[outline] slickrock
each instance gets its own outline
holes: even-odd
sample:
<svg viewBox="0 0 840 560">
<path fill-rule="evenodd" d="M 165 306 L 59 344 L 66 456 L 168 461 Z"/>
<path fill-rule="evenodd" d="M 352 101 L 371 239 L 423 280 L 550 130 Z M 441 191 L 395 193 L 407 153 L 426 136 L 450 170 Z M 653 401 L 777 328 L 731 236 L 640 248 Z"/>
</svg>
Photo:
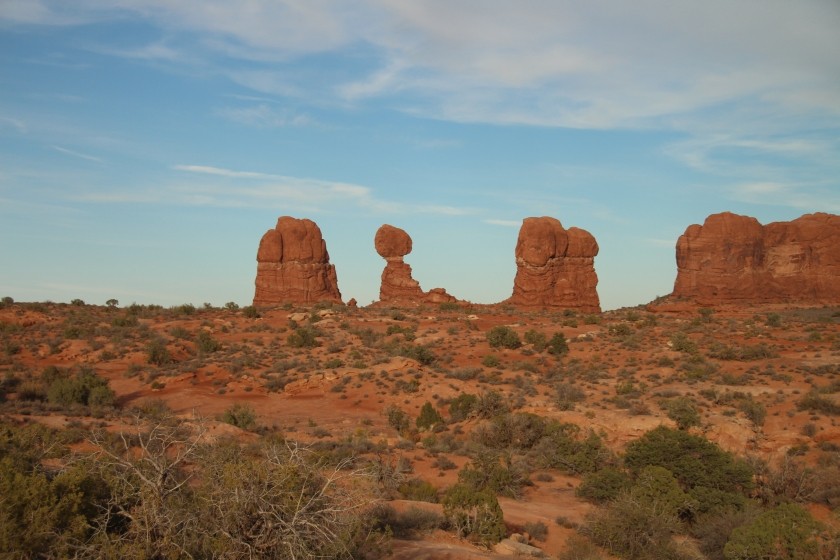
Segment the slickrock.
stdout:
<svg viewBox="0 0 840 560">
<path fill-rule="evenodd" d="M 598 278 L 594 266 L 594 258 L 600 250 L 595 239 L 588 231 L 574 227 L 565 229 L 558 219 L 550 217 L 531 217 L 524 220 L 520 230 L 515 252 L 517 269 L 512 296 L 504 302 L 519 307 L 560 308 L 576 309 L 587 312 L 600 312 L 600 303 L 597 291 Z"/>
<path fill-rule="evenodd" d="M 807 214 L 789 222 L 776 222 L 762 226 L 755 218 L 726 212 L 710 215 L 702 225 L 690 225 L 676 244 L 677 276 L 672 297 L 690 299 L 701 305 L 744 303 L 785 303 L 790 302 L 819 304 L 840 302 L 840 216 L 824 213 Z"/>
<path fill-rule="evenodd" d="M 395 304 L 409 304 L 454 302 L 458 300 L 449 294 L 442 288 L 434 288 L 428 292 L 424 292 L 417 281 L 412 277 L 412 269 L 404 260 L 404 256 L 410 253 L 412 249 L 412 241 L 410 237 L 404 230 L 384 223 L 376 232 L 374 241 L 376 250 L 386 261 L 386 265 L 381 277 L 380 296 L 380 302 Z"/>
<path fill-rule="evenodd" d="M 319 302 L 341 302 L 341 295 L 338 288 L 335 267 L 330 264 L 326 245 L 319 227 L 311 220 L 283 216 L 278 219 L 276 227 L 267 231 L 261 239 L 257 255 L 257 274 L 255 282 L 255 294 L 253 302 L 256 306 L 278 305 L 287 303 L 298 304 L 313 304 Z"/>
</svg>

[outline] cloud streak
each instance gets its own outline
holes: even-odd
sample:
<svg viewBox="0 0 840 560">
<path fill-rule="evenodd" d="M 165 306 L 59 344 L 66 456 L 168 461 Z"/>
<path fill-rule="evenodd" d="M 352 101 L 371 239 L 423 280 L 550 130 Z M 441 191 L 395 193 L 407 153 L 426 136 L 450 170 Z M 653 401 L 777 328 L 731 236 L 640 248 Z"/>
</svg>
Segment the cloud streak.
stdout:
<svg viewBox="0 0 840 560">
<path fill-rule="evenodd" d="M 165 188 L 128 189 L 113 189 L 85 192 L 74 197 L 78 200 L 96 203 L 134 203 L 229 207 L 260 207 L 273 206 L 315 213 L 345 211 L 349 206 L 379 214 L 401 214 L 416 213 L 456 217 L 476 214 L 481 211 L 476 208 L 441 205 L 417 204 L 385 200 L 377 197 L 371 188 L 351 183 L 304 178 L 202 165 L 181 164 L 172 166 L 172 170 L 191 175 L 200 175 L 211 179 L 198 182 L 173 178 Z"/>
<path fill-rule="evenodd" d="M 57 145 L 53 145 L 52 148 L 57 151 L 64 154 L 72 156 L 77 158 L 99 163 L 103 163 L 104 160 L 101 158 L 80 152 L 68 149 Z"/>
</svg>

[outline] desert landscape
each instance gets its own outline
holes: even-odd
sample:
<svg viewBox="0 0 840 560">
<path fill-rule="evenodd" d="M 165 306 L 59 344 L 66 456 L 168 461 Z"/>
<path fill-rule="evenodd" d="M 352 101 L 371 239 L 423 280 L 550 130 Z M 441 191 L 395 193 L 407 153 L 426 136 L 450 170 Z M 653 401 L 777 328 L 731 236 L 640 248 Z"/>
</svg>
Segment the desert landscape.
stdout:
<svg viewBox="0 0 840 560">
<path fill-rule="evenodd" d="M 723 213 L 687 230 L 677 243 L 676 293 L 634 307 L 600 312 L 594 267 L 599 245 L 590 234 L 546 217 L 524 220 L 515 254 L 518 270 L 511 299 L 492 305 L 475 305 L 437 288 L 424 293 L 403 258 L 412 251 L 409 234 L 393 226 L 379 228 L 374 248 L 386 261 L 378 303 L 363 307 L 341 300 L 337 275 L 316 223 L 283 216 L 259 243 L 255 305 L 149 305 L 19 302 L 7 295 L 0 308 L 2 388 L 0 414 L 0 550 L 10 558 L 341 558 L 446 559 L 536 556 L 566 560 L 608 558 L 837 558 L 840 535 L 840 254 L 840 217 L 822 213 L 764 227 L 748 217 Z"/>
</svg>

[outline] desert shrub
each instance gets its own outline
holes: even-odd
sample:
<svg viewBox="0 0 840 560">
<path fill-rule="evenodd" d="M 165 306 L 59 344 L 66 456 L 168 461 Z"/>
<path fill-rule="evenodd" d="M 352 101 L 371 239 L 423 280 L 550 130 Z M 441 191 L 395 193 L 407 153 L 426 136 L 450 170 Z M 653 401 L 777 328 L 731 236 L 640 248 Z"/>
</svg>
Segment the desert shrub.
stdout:
<svg viewBox="0 0 840 560">
<path fill-rule="evenodd" d="M 751 361 L 771 358 L 777 356 L 777 352 L 763 343 L 755 346 L 745 346 L 741 347 L 718 344 L 714 345 L 709 353 L 710 357 L 723 360 Z"/>
<path fill-rule="evenodd" d="M 697 344 L 693 341 L 683 332 L 677 332 L 672 335 L 670 340 L 673 350 L 689 354 L 695 354 L 698 350 Z"/>
<path fill-rule="evenodd" d="M 619 337 L 628 336 L 633 333 L 633 328 L 629 324 L 623 323 L 613 324 L 608 327 L 608 333 L 613 336 Z"/>
<path fill-rule="evenodd" d="M 733 530 L 753 520 L 759 514 L 756 508 L 747 507 L 739 510 L 731 509 L 700 516 L 691 527 L 691 534 L 697 541 L 699 550 L 710 560 L 725 560 L 723 552 Z"/>
<path fill-rule="evenodd" d="M 682 486 L 698 502 L 697 511 L 701 513 L 733 506 L 740 506 L 743 502 L 743 493 L 752 488 L 752 470 L 747 463 L 736 458 L 705 438 L 682 431 L 659 426 L 628 445 L 624 458 L 625 465 L 637 473 L 648 466 L 661 466 L 671 471 Z"/>
<path fill-rule="evenodd" d="M 666 401 L 664 405 L 668 418 L 674 421 L 680 430 L 686 430 L 691 427 L 699 425 L 701 420 L 700 414 L 693 400 L 687 397 L 679 397 Z"/>
<path fill-rule="evenodd" d="M 573 410 L 577 402 L 582 402 L 586 399 L 586 395 L 584 391 L 578 387 L 568 382 L 560 382 L 555 387 L 556 396 L 555 403 L 560 411 Z"/>
<path fill-rule="evenodd" d="M 747 398 L 742 400 L 739 404 L 738 407 L 751 422 L 756 429 L 760 428 L 764 424 L 766 417 L 766 408 L 762 403 L 758 402 L 751 398 Z"/>
<path fill-rule="evenodd" d="M 147 359 L 148 363 L 158 366 L 165 366 L 173 361 L 170 353 L 167 347 L 166 341 L 163 338 L 157 337 L 150 341 L 147 347 Z"/>
<path fill-rule="evenodd" d="M 679 530 L 680 522 L 676 515 L 662 508 L 653 507 L 649 504 L 638 503 L 629 493 L 624 493 L 607 507 L 597 512 L 590 520 L 584 531 L 596 543 L 615 555 L 632 560 L 674 559 L 679 557 L 671 536 Z"/>
<path fill-rule="evenodd" d="M 449 406 L 449 414 L 452 422 L 459 422 L 465 420 L 473 414 L 479 399 L 473 394 L 462 393 L 450 401 Z"/>
<path fill-rule="evenodd" d="M 529 413 L 508 413 L 494 416 L 491 421 L 484 424 L 473 432 L 473 438 L 479 443 L 487 447 L 503 450 L 511 449 L 521 451 L 531 449 L 544 436 L 546 429 L 546 421 L 539 416 Z"/>
<path fill-rule="evenodd" d="M 430 429 L 436 425 L 439 425 L 444 423 L 443 419 L 439 413 L 429 401 L 426 401 L 422 407 L 420 413 L 415 422 L 418 429 Z"/>
<path fill-rule="evenodd" d="M 482 544 L 489 545 L 499 542 L 505 535 L 505 528 L 502 510 L 495 495 L 488 490 L 476 492 L 473 488 L 459 483 L 448 489 L 443 498 L 444 514 L 449 524 L 458 536 L 465 537 Z"/>
<path fill-rule="evenodd" d="M 482 360 L 482 364 L 484 367 L 493 368 L 499 367 L 501 362 L 498 356 L 491 354 L 486 354 Z"/>
<path fill-rule="evenodd" d="M 242 308 L 243 315 L 247 318 L 255 319 L 261 316 L 257 308 L 252 305 Z"/>
<path fill-rule="evenodd" d="M 537 541 L 544 542 L 548 533 L 548 527 L 543 521 L 532 521 L 524 523 L 523 530 L 532 538 Z"/>
<path fill-rule="evenodd" d="M 631 485 L 631 479 L 627 473 L 616 468 L 610 467 L 605 467 L 603 469 L 586 474 L 581 483 L 576 490 L 576 495 L 584 499 L 593 503 L 599 504 L 611 501 L 617 498 L 623 490 L 628 489 Z"/>
<path fill-rule="evenodd" d="M 569 350 L 567 341 L 562 332 L 556 332 L 548 342 L 548 353 L 558 356 L 567 354 Z"/>
<path fill-rule="evenodd" d="M 545 334 L 535 330 L 536 329 L 530 329 L 525 332 L 523 336 L 525 343 L 532 345 L 535 351 L 541 352 L 547 347 L 547 338 Z"/>
<path fill-rule="evenodd" d="M 576 424 L 549 421 L 546 425 L 543 437 L 538 441 L 529 454 L 538 466 L 542 468 L 555 468 L 569 474 L 583 474 L 599 470 L 611 463 L 614 459 L 613 455 L 603 444 L 602 440 L 593 430 L 584 435 Z"/>
<path fill-rule="evenodd" d="M 475 492 L 488 491 L 495 495 L 501 495 L 511 497 L 519 497 L 523 487 L 529 482 L 526 474 L 512 463 L 510 456 L 503 456 L 491 451 L 482 451 L 477 454 L 473 460 L 460 471 L 458 477 L 459 483 L 470 488 Z"/>
<path fill-rule="evenodd" d="M 239 403 L 235 403 L 224 412 L 220 418 L 221 421 L 232 425 L 244 430 L 253 430 L 256 426 L 256 413 L 251 405 Z"/>
<path fill-rule="evenodd" d="M 437 357 L 428 345 L 404 344 L 398 347 L 396 353 L 397 355 L 413 359 L 422 365 L 432 365 L 437 359 Z"/>
<path fill-rule="evenodd" d="M 385 412 L 389 426 L 391 427 L 401 434 L 405 433 L 409 429 L 410 421 L 408 414 L 394 405 L 390 405 Z"/>
<path fill-rule="evenodd" d="M 759 515 L 752 521 L 733 530 L 728 541 L 723 550 L 724 560 L 765 560 L 795 560 L 815 558 L 818 550 L 818 545 L 815 536 L 818 525 L 806 510 L 795 504 L 782 504 Z"/>
<path fill-rule="evenodd" d="M 201 330 L 196 337 L 196 346 L 201 354 L 208 354 L 216 352 L 222 348 L 222 344 L 213 338 L 210 333 L 204 330 Z"/>
<path fill-rule="evenodd" d="M 831 415 L 840 415 L 840 405 L 830 398 L 822 395 L 815 391 L 811 391 L 797 402 L 797 407 L 801 410 L 806 410 Z"/>
<path fill-rule="evenodd" d="M 632 486 L 625 492 L 641 507 L 647 507 L 665 512 L 682 520 L 693 520 L 696 508 L 696 501 L 684 491 L 674 476 L 669 470 L 659 466 L 648 466 L 641 471 Z"/>
<path fill-rule="evenodd" d="M 115 401 L 115 394 L 108 386 L 108 381 L 87 370 L 81 370 L 74 377 L 61 378 L 54 380 L 47 390 L 47 401 L 63 406 L 69 406 L 75 404 L 94 406 L 112 406 Z"/>
<path fill-rule="evenodd" d="M 557 555 L 557 560 L 603 560 L 603 556 L 597 546 L 584 536 L 575 534 L 570 536 L 566 542 L 565 548 Z"/>
<path fill-rule="evenodd" d="M 436 488 L 429 482 L 419 478 L 412 478 L 405 481 L 398 486 L 398 491 L 405 499 L 410 500 L 434 503 L 438 503 L 438 493 Z"/>
<path fill-rule="evenodd" d="M 478 416 L 482 418 L 491 418 L 500 414 L 507 412 L 508 406 L 504 397 L 498 391 L 490 390 L 479 394 L 475 407 L 475 411 Z"/>
<path fill-rule="evenodd" d="M 770 313 L 766 315 L 765 324 L 769 327 L 779 327 L 782 325 L 781 316 L 777 313 Z"/>
<path fill-rule="evenodd" d="M 442 527 L 445 521 L 441 515 L 433 511 L 429 511 L 415 506 L 411 506 L 403 512 L 398 512 L 391 506 L 387 504 L 376 505 L 371 513 L 372 518 L 376 520 L 374 524 L 384 531 L 390 531 L 396 538 L 409 539 L 414 537 L 419 533 L 430 531 Z"/>
<path fill-rule="evenodd" d="M 45 401 L 47 398 L 47 389 L 43 383 L 35 380 L 30 380 L 28 381 L 24 381 L 18 385 L 16 390 L 19 400 L 26 401 Z"/>
<path fill-rule="evenodd" d="M 288 345 L 294 348 L 312 348 L 320 346 L 320 342 L 318 339 L 320 333 L 315 327 L 298 327 L 286 337 Z"/>
<path fill-rule="evenodd" d="M 489 345 L 494 348 L 499 348 L 516 349 L 521 347 L 522 343 L 517 333 L 511 327 L 505 326 L 495 326 L 486 335 Z"/>
</svg>

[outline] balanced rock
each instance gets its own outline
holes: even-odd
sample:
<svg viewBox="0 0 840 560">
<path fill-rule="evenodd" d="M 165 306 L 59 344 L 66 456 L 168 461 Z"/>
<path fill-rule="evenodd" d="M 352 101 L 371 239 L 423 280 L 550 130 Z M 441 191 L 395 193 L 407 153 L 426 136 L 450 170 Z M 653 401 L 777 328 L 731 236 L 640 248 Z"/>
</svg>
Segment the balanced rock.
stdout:
<svg viewBox="0 0 840 560">
<path fill-rule="evenodd" d="M 404 260 L 404 256 L 410 253 L 412 249 L 412 240 L 404 230 L 384 223 L 376 232 L 374 241 L 376 250 L 386 261 L 386 265 L 381 277 L 380 296 L 380 302 L 396 304 L 410 304 L 454 302 L 458 300 L 441 288 L 435 288 L 428 292 L 424 292 L 417 281 L 412 276 L 412 269 Z"/>
<path fill-rule="evenodd" d="M 573 227 L 566 230 L 557 219 L 550 217 L 531 217 L 524 220 L 520 230 L 515 252 L 517 269 L 512 296 L 505 303 L 520 307 L 563 308 L 576 309 L 587 312 L 600 312 L 600 304 L 597 289 L 598 278 L 594 268 L 594 258 L 600 250 L 595 239 L 588 231 Z"/>
<path fill-rule="evenodd" d="M 776 222 L 762 226 L 755 218 L 726 212 L 710 215 L 702 225 L 690 225 L 676 243 L 676 256 L 678 272 L 672 296 L 689 299 L 703 305 L 734 303 L 840 303 L 840 216 L 824 213 L 807 214 L 789 222 Z"/>
<path fill-rule="evenodd" d="M 254 305 L 260 306 L 290 303 L 297 304 L 312 304 L 324 301 L 341 303 L 341 295 L 338 288 L 335 268 L 330 263 L 325 241 L 317 224 L 310 220 L 283 216 L 278 219 L 276 227 L 267 231 L 261 239 L 257 255 L 257 272 L 255 287 Z"/>
</svg>

